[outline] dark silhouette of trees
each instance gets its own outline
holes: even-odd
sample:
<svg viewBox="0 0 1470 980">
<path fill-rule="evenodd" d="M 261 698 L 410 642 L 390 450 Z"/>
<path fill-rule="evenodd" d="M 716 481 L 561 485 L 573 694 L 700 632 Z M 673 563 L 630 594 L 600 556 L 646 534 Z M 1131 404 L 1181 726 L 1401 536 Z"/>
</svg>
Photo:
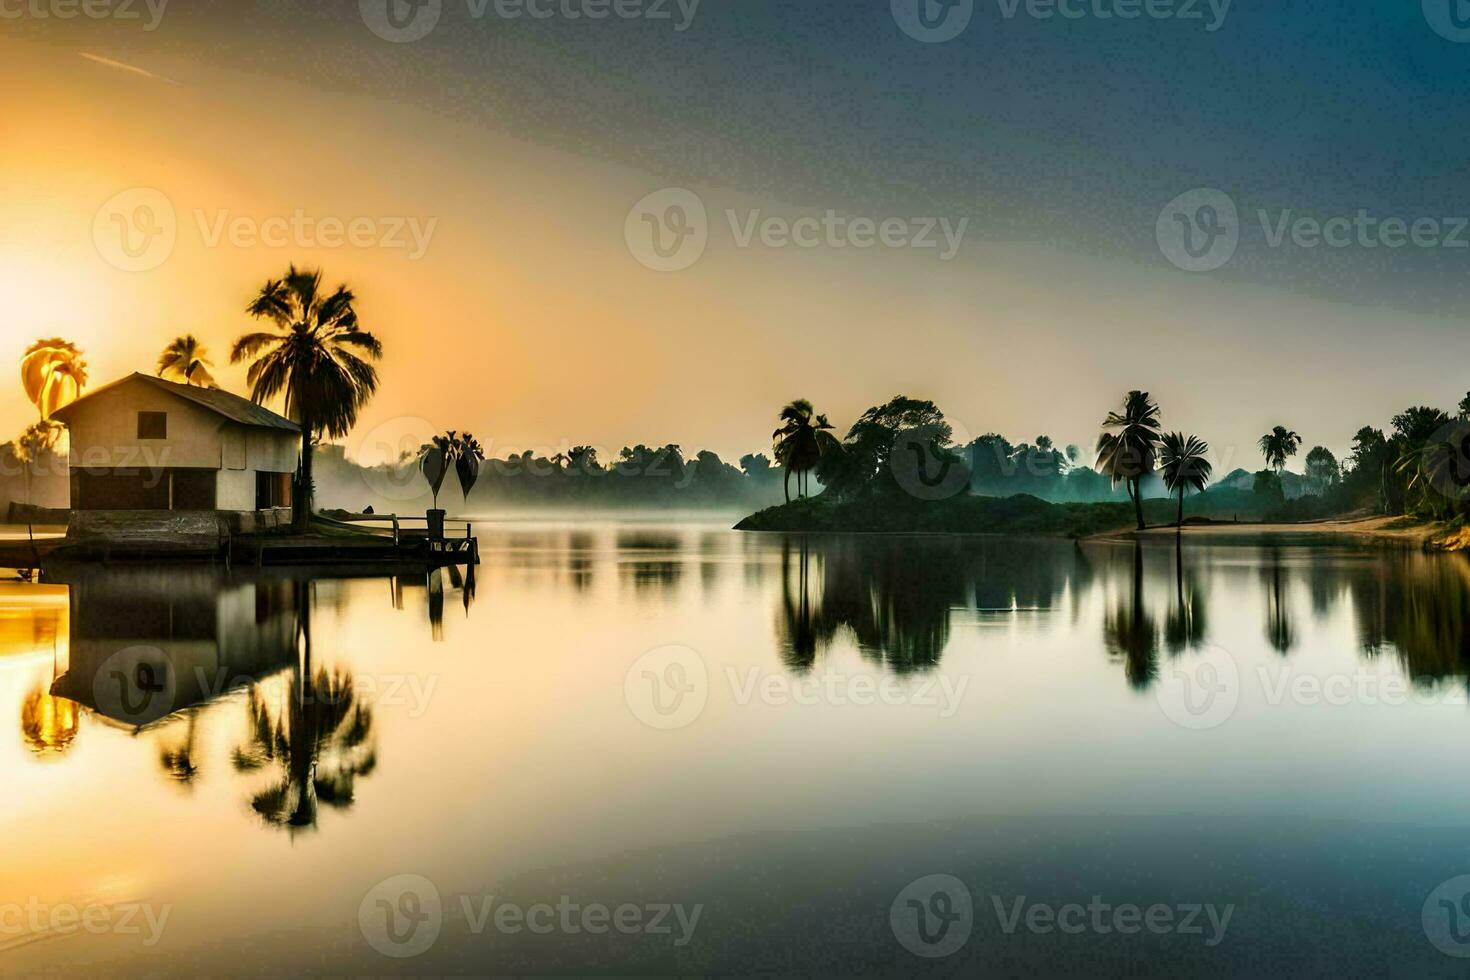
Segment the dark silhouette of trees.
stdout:
<svg viewBox="0 0 1470 980">
<path fill-rule="evenodd" d="M 1160 448 L 1160 465 L 1165 486 L 1179 496 L 1177 526 L 1182 530 L 1184 496 L 1188 491 L 1203 492 L 1209 484 L 1213 467 L 1206 457 L 1209 450 L 1208 444 L 1194 435 L 1186 436 L 1182 433 L 1174 432 L 1162 436 Z"/>
<path fill-rule="evenodd" d="M 833 428 L 825 415 L 816 414 L 810 401 L 799 398 L 782 408 L 779 417 L 781 424 L 772 435 L 776 462 L 787 472 L 783 485 L 789 503 L 789 477 L 793 472 L 797 475 L 799 496 L 806 496 L 807 475 L 818 466 L 826 453 L 841 450 L 838 441 L 829 431 Z"/>
<path fill-rule="evenodd" d="M 194 334 L 186 334 L 171 341 L 162 352 L 158 361 L 156 372 L 158 377 L 204 387 L 217 387 L 211 372 L 212 363 L 202 342 Z"/>
<path fill-rule="evenodd" d="M 284 279 L 268 280 L 246 310 L 251 316 L 272 322 L 275 331 L 246 334 L 235 341 L 231 354 L 231 363 L 251 362 L 247 375 L 252 400 L 261 405 L 283 394 L 285 414 L 302 426 L 301 459 L 294 504 L 296 527 L 304 530 L 309 522 L 312 498 L 312 449 L 320 436 L 346 437 L 364 405 L 377 389 L 378 374 L 371 362 L 380 359 L 383 347 L 373 335 L 361 329 L 354 306 L 355 296 L 344 284 L 329 294 L 323 290 L 321 270 L 298 270 L 293 264 Z"/>
<path fill-rule="evenodd" d="M 1154 472 L 1160 440 L 1160 409 L 1145 391 L 1133 390 L 1125 396 L 1122 412 L 1108 412 L 1096 448 L 1099 469 L 1111 479 L 1113 485 L 1124 483 L 1135 506 L 1138 530 L 1145 527 L 1141 496 L 1141 482 L 1144 477 Z"/>
<path fill-rule="evenodd" d="M 1282 472 L 1288 459 L 1296 454 L 1301 442 L 1301 436 L 1283 426 L 1278 425 L 1258 440 L 1258 447 L 1265 458 L 1268 467 L 1274 469 L 1278 475 Z"/>
</svg>

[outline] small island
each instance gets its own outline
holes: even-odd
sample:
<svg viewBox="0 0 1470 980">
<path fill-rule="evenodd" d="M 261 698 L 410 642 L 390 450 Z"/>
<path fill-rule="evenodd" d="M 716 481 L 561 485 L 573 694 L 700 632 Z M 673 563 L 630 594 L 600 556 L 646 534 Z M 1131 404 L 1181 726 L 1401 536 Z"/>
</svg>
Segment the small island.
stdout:
<svg viewBox="0 0 1470 980">
<path fill-rule="evenodd" d="M 1146 392 L 1134 390 L 1103 420 L 1091 463 L 1075 444 L 1061 451 L 1046 435 L 1016 447 L 997 433 L 961 441 L 935 403 L 901 396 L 866 411 L 839 441 L 830 422 L 803 399 L 783 407 L 773 439 L 775 460 L 784 475 L 786 503 L 758 511 L 737 523 L 736 530 L 792 533 L 969 534 L 1041 535 L 1079 538 L 1105 534 L 1207 533 L 1217 541 L 1226 536 L 1336 535 L 1421 544 L 1436 550 L 1463 550 L 1470 541 L 1464 505 L 1470 491 L 1461 478 L 1462 448 L 1470 431 L 1470 394 L 1460 403 L 1458 417 L 1430 407 L 1413 407 L 1393 417 L 1391 435 L 1367 425 L 1357 432 L 1351 456 L 1341 463 L 1323 446 L 1308 451 L 1304 475 L 1285 469 L 1302 444 L 1299 434 L 1277 425 L 1256 443 L 1267 466 L 1255 474 L 1239 468 L 1214 481 L 1209 445 L 1197 436 L 1163 430 L 1160 407 Z M 796 498 L 790 495 L 791 476 L 796 476 Z M 814 481 L 821 492 L 807 494 Z"/>
</svg>

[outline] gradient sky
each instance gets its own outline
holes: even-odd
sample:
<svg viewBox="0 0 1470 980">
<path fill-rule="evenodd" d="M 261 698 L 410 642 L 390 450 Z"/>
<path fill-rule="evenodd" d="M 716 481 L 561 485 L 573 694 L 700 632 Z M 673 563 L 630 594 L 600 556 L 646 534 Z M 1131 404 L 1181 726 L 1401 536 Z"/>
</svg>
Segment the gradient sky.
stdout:
<svg viewBox="0 0 1470 980">
<path fill-rule="evenodd" d="M 1452 408 L 1470 387 L 1470 248 L 1271 247 L 1256 215 L 1470 217 L 1470 131 L 1459 124 L 1470 78 L 1470 47 L 1437 34 L 1419 4 L 1237 1 L 1214 33 L 1200 21 L 1006 18 L 999 0 L 978 0 L 970 27 L 949 43 L 923 44 L 900 31 L 887 0 L 703 0 L 686 31 L 669 21 L 474 18 L 467 0 L 447 0 L 435 31 L 417 43 L 389 44 L 367 28 L 356 0 L 172 0 L 153 31 L 143 0 L 140 20 L 40 17 L 56 0 L 0 0 L 0 64 L 9 97 L 0 120 L 0 362 L 39 336 L 64 335 L 86 348 L 96 384 L 151 365 L 170 336 L 193 330 L 222 363 L 252 289 L 296 260 L 355 287 L 363 320 L 386 344 L 381 387 L 348 447 L 365 458 L 427 425 L 473 430 L 496 456 L 512 448 L 676 442 L 729 457 L 763 449 L 782 401 L 808 396 L 843 429 L 865 408 L 898 393 L 935 399 L 963 431 L 1091 444 L 1101 417 L 1132 386 L 1157 395 L 1168 427 L 1195 431 L 1215 445 L 1217 465 L 1257 467 L 1254 438 L 1279 422 L 1343 454 L 1355 429 L 1417 402 Z M 797 217 L 833 209 L 852 216 L 969 219 L 961 252 L 947 263 L 930 250 L 736 247 L 723 211 Z M 313 218 L 412 218 L 435 230 L 421 259 L 401 249 L 210 244 L 207 227 L 220 218 L 290 216 L 299 209 Z M 625 217 L 640 198 L 671 185 L 695 190 L 711 214 L 710 248 L 692 269 L 662 274 L 641 266 L 624 241 Z M 1161 208 L 1195 187 L 1221 188 L 1240 206 L 1241 246 L 1224 269 L 1192 275 L 1169 264 L 1154 239 Z M 134 187 L 159 190 L 177 213 L 177 245 L 158 267 L 131 273 L 110 265 L 93 235 L 99 208 Z M 0 388 L 0 415 L 17 431 L 30 414 L 17 382 Z M 222 383 L 242 390 L 243 372 L 220 367 Z"/>
</svg>

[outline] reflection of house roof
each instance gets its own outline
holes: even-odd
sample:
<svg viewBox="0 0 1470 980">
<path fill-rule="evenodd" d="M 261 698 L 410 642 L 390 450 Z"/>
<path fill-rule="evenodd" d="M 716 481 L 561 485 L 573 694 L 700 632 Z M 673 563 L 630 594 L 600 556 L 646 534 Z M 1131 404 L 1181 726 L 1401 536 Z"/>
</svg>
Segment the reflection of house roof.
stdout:
<svg viewBox="0 0 1470 980">
<path fill-rule="evenodd" d="M 80 406 L 101 394 L 117 386 L 135 381 L 142 381 L 168 393 L 175 395 L 237 423 L 242 425 L 296 432 L 300 431 L 298 424 L 242 397 L 218 388 L 206 388 L 175 383 L 140 373 L 135 373 L 102 387 L 55 411 L 52 416 L 63 422 Z"/>
</svg>

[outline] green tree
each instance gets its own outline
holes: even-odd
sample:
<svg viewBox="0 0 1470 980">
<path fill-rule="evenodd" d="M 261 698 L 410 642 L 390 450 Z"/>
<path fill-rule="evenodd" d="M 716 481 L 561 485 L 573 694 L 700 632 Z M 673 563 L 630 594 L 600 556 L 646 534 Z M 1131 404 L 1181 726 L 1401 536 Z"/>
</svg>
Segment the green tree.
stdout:
<svg viewBox="0 0 1470 980">
<path fill-rule="evenodd" d="M 1325 447 L 1317 446 L 1309 451 L 1306 457 L 1306 477 L 1309 487 L 1319 495 L 1325 494 L 1328 490 L 1340 482 L 1341 472 L 1339 464 L 1333 453 Z"/>
<path fill-rule="evenodd" d="M 1440 514 L 1442 499 L 1434 491 L 1429 475 L 1436 459 L 1443 459 L 1445 452 L 1437 444 L 1438 434 L 1452 421 L 1446 412 L 1427 406 L 1414 406 L 1396 415 L 1392 419 L 1394 434 L 1389 440 L 1388 450 L 1393 478 L 1389 483 L 1389 509 L 1393 512 L 1424 511 L 1436 515 Z"/>
<path fill-rule="evenodd" d="M 1178 495 L 1178 515 L 1176 526 L 1182 530 L 1184 496 L 1187 491 L 1202 492 L 1209 484 L 1212 473 L 1212 465 L 1206 457 L 1209 451 L 1209 445 L 1196 436 L 1173 432 L 1162 436 L 1159 454 L 1159 461 L 1163 482 L 1168 489 Z"/>
<path fill-rule="evenodd" d="M 197 384 L 203 387 L 215 387 L 215 381 L 211 373 L 212 362 L 204 345 L 191 333 L 172 340 L 161 354 L 157 366 L 157 376 L 163 378 L 174 378 L 185 384 Z"/>
<path fill-rule="evenodd" d="M 1141 481 L 1154 472 L 1161 438 L 1160 409 L 1147 392 L 1133 390 L 1125 396 L 1122 412 L 1112 411 L 1106 416 L 1096 449 L 1098 467 L 1114 484 L 1124 483 L 1135 506 L 1138 529 L 1143 530 L 1145 525 L 1141 501 Z"/>
<path fill-rule="evenodd" d="M 894 452 L 907 453 L 917 450 L 930 457 L 930 461 L 946 467 L 967 467 L 963 459 L 952 449 L 953 429 L 935 402 L 899 395 L 880 406 L 870 407 L 852 425 L 841 445 L 842 452 L 825 454 L 817 474 L 825 487 L 843 497 L 879 492 L 891 492 L 900 489 L 894 467 L 907 465 L 911 458 L 895 459 Z M 966 484 L 971 479 L 966 471 Z"/>
<path fill-rule="evenodd" d="M 293 264 L 284 279 L 268 280 L 246 310 L 251 316 L 272 322 L 276 331 L 245 334 L 233 344 L 231 363 L 251 361 L 247 376 L 252 398 L 259 405 L 283 394 L 286 415 L 301 425 L 301 461 L 294 502 L 296 527 L 305 530 L 311 511 L 313 445 L 323 435 L 342 438 L 352 429 L 363 406 L 376 390 L 379 376 L 371 361 L 381 359 L 381 343 L 361 327 L 354 307 L 355 295 L 344 285 L 329 293 L 323 291 L 321 270 L 298 270 Z"/>
<path fill-rule="evenodd" d="M 789 477 L 793 472 L 798 475 L 798 494 L 805 497 L 807 474 L 816 467 L 826 453 L 841 448 L 837 438 L 830 433 L 832 426 L 825 415 L 815 414 L 811 401 L 799 399 L 790 403 L 782 409 L 779 418 L 781 425 L 772 435 L 776 463 L 784 469 L 783 490 L 789 503 Z"/>
<path fill-rule="evenodd" d="M 1279 425 L 1258 440 L 1258 447 L 1265 458 L 1268 467 L 1274 469 L 1278 475 L 1284 470 L 1287 460 L 1296 454 L 1301 442 L 1301 437 L 1295 432 Z"/>
<path fill-rule="evenodd" d="M 1278 473 L 1270 469 L 1265 469 L 1255 474 L 1253 484 L 1253 493 L 1269 507 L 1282 504 L 1285 500 L 1285 496 L 1283 483 Z"/>
</svg>

